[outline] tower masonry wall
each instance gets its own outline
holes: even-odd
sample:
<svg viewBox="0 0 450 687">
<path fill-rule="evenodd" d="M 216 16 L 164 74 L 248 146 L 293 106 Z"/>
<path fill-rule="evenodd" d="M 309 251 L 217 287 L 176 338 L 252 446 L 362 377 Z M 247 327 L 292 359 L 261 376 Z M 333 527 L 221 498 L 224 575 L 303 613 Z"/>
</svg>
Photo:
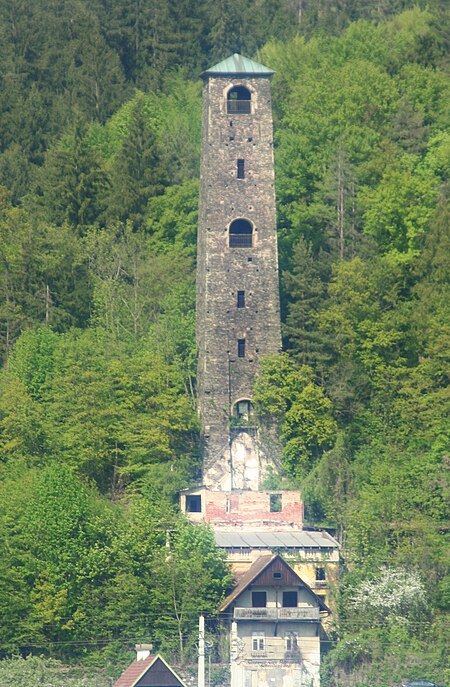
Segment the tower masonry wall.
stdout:
<svg viewBox="0 0 450 687">
<path fill-rule="evenodd" d="M 233 483 L 233 448 L 229 430 L 232 409 L 237 400 L 252 399 L 252 390 L 261 357 L 279 351 L 281 346 L 273 150 L 272 109 L 269 77 L 246 78 L 215 76 L 205 79 L 203 94 L 203 128 L 197 265 L 197 341 L 199 354 L 198 375 L 199 410 L 204 439 L 204 484 L 212 488 L 227 490 L 237 487 L 257 489 L 268 463 L 272 460 L 261 451 L 256 434 L 249 433 L 253 447 L 245 447 L 244 452 L 253 453 L 248 470 L 242 466 L 240 484 Z M 228 114 L 227 109 L 227 92 L 235 86 L 244 86 L 251 93 L 251 112 L 247 114 Z M 252 224 L 252 247 L 229 247 L 229 225 L 236 219 L 245 219 Z M 237 307 L 237 291 L 245 291 L 245 307 Z M 238 160 L 244 160 L 244 178 L 238 178 Z M 245 341 L 245 355 L 238 356 L 238 340 Z"/>
</svg>

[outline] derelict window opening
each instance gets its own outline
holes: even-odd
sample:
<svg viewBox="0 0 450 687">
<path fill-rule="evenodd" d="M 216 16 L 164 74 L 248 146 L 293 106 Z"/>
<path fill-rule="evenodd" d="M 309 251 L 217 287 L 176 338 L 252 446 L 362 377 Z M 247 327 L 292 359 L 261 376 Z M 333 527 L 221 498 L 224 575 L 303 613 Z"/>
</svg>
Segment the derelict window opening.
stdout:
<svg viewBox="0 0 450 687">
<path fill-rule="evenodd" d="M 245 357 L 245 339 L 238 339 L 238 357 L 242 358 Z"/>
<path fill-rule="evenodd" d="M 237 295 L 237 308 L 245 308 L 245 291 L 241 290 L 238 290 Z"/>
<path fill-rule="evenodd" d="M 271 494 L 270 497 L 270 512 L 281 512 L 282 510 L 282 495 L 280 494 Z"/>
<path fill-rule="evenodd" d="M 235 415 L 239 421 L 244 422 L 249 422 L 253 418 L 254 412 L 253 406 L 250 400 L 245 399 L 237 402 L 234 407 Z"/>
<path fill-rule="evenodd" d="M 252 246 L 253 228 L 251 223 L 245 219 L 236 219 L 230 224 L 229 231 L 229 247 L 236 248 L 251 248 Z"/>
<path fill-rule="evenodd" d="M 201 513 L 201 495 L 188 495 L 186 498 L 186 511 L 192 513 Z"/>
<path fill-rule="evenodd" d="M 251 94 L 249 90 L 243 86 L 236 86 L 228 91 L 227 98 L 227 114 L 249 114 L 251 111 Z"/>
<path fill-rule="evenodd" d="M 243 159 L 238 159 L 237 162 L 237 178 L 240 179 L 244 179 L 245 177 L 245 160 Z"/>
<path fill-rule="evenodd" d="M 318 581 L 325 581 L 326 579 L 325 568 L 321 567 L 317 567 L 315 573 L 315 579 Z"/>
</svg>

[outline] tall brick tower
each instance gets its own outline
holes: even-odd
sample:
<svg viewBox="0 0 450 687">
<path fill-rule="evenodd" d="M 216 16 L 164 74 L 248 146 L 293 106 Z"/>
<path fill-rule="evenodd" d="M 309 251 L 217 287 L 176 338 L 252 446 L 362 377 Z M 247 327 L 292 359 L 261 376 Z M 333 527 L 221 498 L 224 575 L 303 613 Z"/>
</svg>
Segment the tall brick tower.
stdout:
<svg viewBox="0 0 450 687">
<path fill-rule="evenodd" d="M 276 463 L 276 452 L 264 445 L 253 421 L 252 390 L 261 357 L 279 351 L 281 346 L 275 200 L 271 96 L 270 89 L 271 70 L 247 58 L 235 54 L 204 72 L 200 208 L 198 236 L 197 298 L 198 388 L 199 409 L 204 442 L 203 484 L 208 488 L 221 491 L 242 490 L 258 490 L 268 465 Z"/>
</svg>

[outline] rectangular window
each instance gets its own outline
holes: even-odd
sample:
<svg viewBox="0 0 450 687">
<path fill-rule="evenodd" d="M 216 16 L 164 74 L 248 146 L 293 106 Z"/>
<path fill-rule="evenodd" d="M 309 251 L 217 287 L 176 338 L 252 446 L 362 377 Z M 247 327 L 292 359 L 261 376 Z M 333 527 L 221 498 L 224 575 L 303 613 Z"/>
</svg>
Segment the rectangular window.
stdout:
<svg viewBox="0 0 450 687">
<path fill-rule="evenodd" d="M 286 651 L 290 652 L 295 651 L 298 647 L 298 637 L 297 633 L 291 633 L 285 637 L 285 645 Z"/>
<path fill-rule="evenodd" d="M 298 604 L 298 595 L 296 591 L 285 591 L 287 592 L 283 592 L 282 603 L 283 608 L 296 608 Z"/>
<path fill-rule="evenodd" d="M 252 651 L 258 651 L 262 652 L 265 651 L 265 637 L 264 633 L 258 633 L 254 632 L 256 633 L 252 633 Z"/>
<path fill-rule="evenodd" d="M 238 339 L 238 357 L 245 357 L 245 339 Z"/>
<path fill-rule="evenodd" d="M 240 308 L 244 308 L 245 306 L 245 291 L 238 291 L 237 294 L 237 307 Z"/>
<path fill-rule="evenodd" d="M 238 159 L 237 162 L 237 178 L 240 179 L 244 179 L 245 177 L 245 160 L 243 159 Z"/>
<path fill-rule="evenodd" d="M 271 494 L 270 497 L 270 512 L 281 512 L 282 510 L 282 495 L 280 494 Z"/>
<path fill-rule="evenodd" d="M 259 592 L 252 592 L 252 607 L 255 608 L 265 608 L 267 604 L 267 594 L 264 590 Z"/>
<path fill-rule="evenodd" d="M 231 500 L 229 496 L 227 496 L 226 499 L 226 513 L 230 513 L 231 511 Z"/>
<path fill-rule="evenodd" d="M 316 572 L 315 577 L 317 581 L 325 581 L 326 577 L 325 574 L 325 569 L 322 567 L 318 567 L 317 569 L 316 567 Z"/>
<path fill-rule="evenodd" d="M 188 495 L 186 498 L 186 508 L 187 512 L 196 513 L 201 513 L 201 495 Z"/>
</svg>

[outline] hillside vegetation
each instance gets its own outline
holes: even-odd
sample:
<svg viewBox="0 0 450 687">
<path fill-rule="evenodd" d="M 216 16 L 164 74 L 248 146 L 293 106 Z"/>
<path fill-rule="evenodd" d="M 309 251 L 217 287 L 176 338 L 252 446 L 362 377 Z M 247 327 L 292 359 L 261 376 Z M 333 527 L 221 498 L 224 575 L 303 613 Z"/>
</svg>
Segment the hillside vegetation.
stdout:
<svg viewBox="0 0 450 687">
<path fill-rule="evenodd" d="M 0 682 L 29 680 L 34 669 L 51 680 L 63 670 L 57 661 L 125 664 L 134 641 L 148 641 L 182 661 L 194 653 L 198 610 L 211 614 L 231 583 L 229 573 L 208 529 L 188 525 L 177 512 L 176 492 L 198 478 L 200 461 L 195 396 L 195 269 L 201 94 L 198 72 L 236 50 L 274 68 L 273 93 L 284 354 L 265 360 L 254 392 L 259 414 L 279 423 L 285 474 L 271 476 L 272 487 L 282 482 L 303 490 L 308 525 L 332 527 L 341 541 L 344 565 L 334 599 L 338 610 L 323 670 L 323 687 L 396 687 L 402 679 L 425 676 L 448 686 L 449 545 L 449 248 L 448 176 L 450 159 L 447 18 L 439 2 L 420 8 L 405 2 L 294 2 L 290 0 L 128 3 L 118 0 L 62 2 L 1 0 L 0 9 L 1 98 L 0 195 L 0 656 L 44 654 L 51 662 L 0 662 Z M 87 684 L 76 674 L 60 679 L 69 685 Z"/>
</svg>

